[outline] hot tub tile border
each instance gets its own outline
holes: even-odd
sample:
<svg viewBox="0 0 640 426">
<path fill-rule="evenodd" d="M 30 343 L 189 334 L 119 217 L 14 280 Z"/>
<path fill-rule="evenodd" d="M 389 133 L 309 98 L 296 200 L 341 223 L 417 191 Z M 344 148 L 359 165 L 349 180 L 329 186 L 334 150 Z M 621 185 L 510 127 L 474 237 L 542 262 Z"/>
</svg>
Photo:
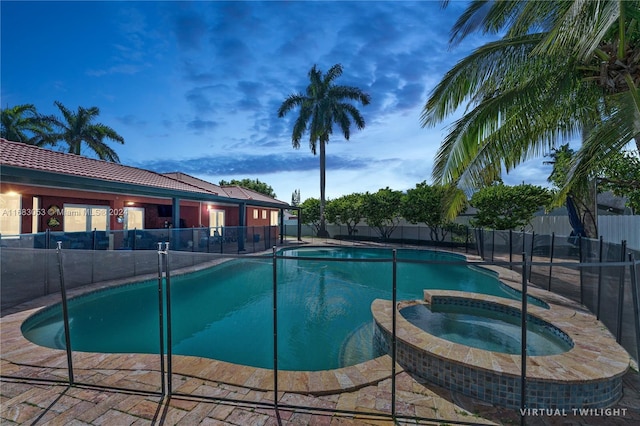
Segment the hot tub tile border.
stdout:
<svg viewBox="0 0 640 426">
<path fill-rule="evenodd" d="M 599 408 L 608 407 L 621 397 L 623 376 L 629 368 L 631 358 L 593 318 L 550 302 L 549 308 L 530 305 L 528 312 L 555 327 L 574 342 L 574 346 L 567 353 L 548 356 L 530 356 L 528 375 L 528 408 L 563 408 L 568 409 L 580 407 Z M 520 356 L 479 350 L 470 350 L 466 347 L 428 334 L 404 319 L 398 312 L 404 307 L 422 301 L 402 301 L 397 304 L 397 358 L 406 369 L 440 386 L 499 405 L 514 408 L 520 407 Z M 381 350 L 389 350 L 393 308 L 390 301 L 376 300 L 372 305 L 376 327 L 375 340 Z M 493 296 L 456 291 L 425 290 L 425 300 L 429 301 L 433 298 L 474 299 L 477 303 L 498 304 L 510 309 L 518 309 L 520 302 Z"/>
</svg>

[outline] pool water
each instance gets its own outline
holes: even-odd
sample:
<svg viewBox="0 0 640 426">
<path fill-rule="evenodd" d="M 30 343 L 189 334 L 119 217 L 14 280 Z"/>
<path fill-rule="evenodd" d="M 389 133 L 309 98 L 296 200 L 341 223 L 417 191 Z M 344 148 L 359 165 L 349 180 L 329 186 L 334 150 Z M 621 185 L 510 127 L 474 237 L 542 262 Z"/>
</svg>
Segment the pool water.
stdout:
<svg viewBox="0 0 640 426">
<path fill-rule="evenodd" d="M 277 264 L 278 343 L 278 369 L 316 371 L 353 365 L 376 357 L 372 336 L 373 320 L 370 305 L 377 298 L 392 299 L 392 264 L 388 262 L 365 262 L 366 259 L 392 259 L 392 250 L 351 248 L 300 248 L 280 250 L 279 254 L 300 259 L 278 259 Z M 201 272 L 171 277 L 172 354 L 198 356 L 263 368 L 273 368 L 273 269 L 271 257 L 230 260 Z M 69 300 L 72 348 L 79 351 L 113 353 L 159 353 L 157 279 L 96 292 Z M 448 265 L 442 262 L 463 262 L 465 257 L 448 253 L 416 250 L 398 250 L 397 281 L 397 300 L 423 299 L 423 289 L 447 289 L 483 293 L 515 299 L 521 296 L 498 281 L 496 275 L 465 265 Z M 22 326 L 23 335 L 34 343 L 51 348 L 64 348 L 64 332 L 60 305 L 54 305 L 32 316 Z M 409 263 L 416 260 L 434 261 L 439 263 Z M 311 260 L 304 257 L 322 257 L 328 260 Z M 351 262 L 330 261 L 347 257 Z"/>
<path fill-rule="evenodd" d="M 462 310 L 459 306 L 451 305 L 445 305 L 432 308 L 424 304 L 417 304 L 400 309 L 400 314 L 412 324 L 433 335 L 449 341 L 489 351 L 520 355 L 522 351 L 520 318 L 515 316 L 475 307 L 465 306 Z M 527 325 L 527 354 L 531 356 L 554 355 L 568 351 L 573 347 L 569 342 L 550 330 L 552 326 L 529 315 Z"/>
</svg>

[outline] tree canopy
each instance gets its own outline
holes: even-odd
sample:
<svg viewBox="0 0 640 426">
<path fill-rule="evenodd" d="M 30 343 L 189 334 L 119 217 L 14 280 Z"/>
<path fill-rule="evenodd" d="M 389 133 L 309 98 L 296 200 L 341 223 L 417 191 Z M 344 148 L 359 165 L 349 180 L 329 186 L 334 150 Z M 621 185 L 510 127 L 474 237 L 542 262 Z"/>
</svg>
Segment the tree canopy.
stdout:
<svg viewBox="0 0 640 426">
<path fill-rule="evenodd" d="M 362 221 L 365 215 L 365 197 L 359 193 L 353 193 L 328 201 L 326 209 L 326 217 L 329 222 L 347 226 L 348 236 L 353 235 L 357 225 Z"/>
<path fill-rule="evenodd" d="M 415 188 L 408 190 L 404 196 L 401 203 L 400 210 L 401 215 L 408 221 L 414 224 L 423 223 L 430 228 L 432 241 L 443 241 L 452 223 L 447 216 L 448 204 L 453 192 L 458 191 L 454 188 L 437 185 L 429 185 L 424 181 L 421 183 L 416 184 Z"/>
<path fill-rule="evenodd" d="M 627 198 L 627 206 L 631 208 L 636 215 L 640 210 L 640 151 L 631 151 L 629 152 L 619 153 L 603 165 L 602 172 L 598 180 L 600 190 L 611 190 L 614 195 Z"/>
<path fill-rule="evenodd" d="M 365 192 L 364 199 L 364 218 L 367 224 L 376 229 L 382 239 L 388 239 L 399 224 L 400 216 L 400 209 L 403 193 L 386 187 L 374 193 Z"/>
<path fill-rule="evenodd" d="M 272 187 L 266 183 L 262 182 L 258 179 L 253 179 L 245 178 L 241 180 L 233 179 L 229 181 L 223 180 L 219 181 L 219 186 L 234 185 L 238 186 L 255 191 L 268 196 L 272 198 L 276 198 L 276 195 Z"/>
<path fill-rule="evenodd" d="M 0 136 L 11 141 L 24 143 L 39 146 L 50 145 L 54 143 L 48 136 L 53 132 L 53 118 L 39 114 L 33 104 L 23 104 L 5 108 L 1 110 L 0 131 Z"/>
<path fill-rule="evenodd" d="M 2 136 L 8 140 L 40 146 L 58 146 L 61 142 L 66 144 L 66 151 L 80 156 L 85 146 L 100 159 L 119 163 L 119 157 L 113 149 L 105 143 L 105 138 L 123 144 L 125 139 L 109 126 L 94 121 L 101 111 L 96 107 L 85 108 L 80 106 L 76 111 L 71 111 L 58 101 L 53 102 L 62 114 L 62 118 L 47 116 L 38 113 L 34 105 L 28 104 L 2 109 Z"/>
<path fill-rule="evenodd" d="M 103 124 L 94 122 L 96 118 L 100 113 L 99 107 L 90 107 L 90 108 L 78 107 L 76 111 L 71 111 L 58 101 L 53 102 L 58 108 L 62 115 L 62 119 L 55 119 L 54 124 L 58 130 L 49 136 L 54 140 L 63 142 L 67 144 L 69 153 L 81 155 L 83 146 L 85 145 L 102 160 L 114 162 L 120 162 L 119 158 L 116 152 L 108 145 L 103 140 L 108 139 L 124 145 L 124 138 L 118 134 L 115 130 L 108 126 Z"/>
<path fill-rule="evenodd" d="M 306 224 L 312 226 L 317 233 L 320 225 L 320 200 L 315 198 L 308 198 L 303 202 L 299 206 L 301 210 L 301 216 L 300 220 L 302 224 Z"/>
<path fill-rule="evenodd" d="M 516 229 L 521 230 L 530 223 L 536 211 L 543 207 L 547 207 L 551 201 L 552 195 L 547 189 L 529 184 L 523 184 L 516 186 L 508 186 L 501 183 L 485 187 L 474 193 L 470 200 L 470 205 L 478 210 L 471 222 L 472 226 L 500 230 Z"/>
</svg>

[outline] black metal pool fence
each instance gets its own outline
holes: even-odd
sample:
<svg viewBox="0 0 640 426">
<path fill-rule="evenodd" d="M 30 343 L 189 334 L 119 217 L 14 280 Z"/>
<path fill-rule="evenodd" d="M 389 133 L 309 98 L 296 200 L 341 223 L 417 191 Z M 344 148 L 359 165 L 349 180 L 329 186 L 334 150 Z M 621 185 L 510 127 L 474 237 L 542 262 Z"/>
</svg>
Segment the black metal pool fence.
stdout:
<svg viewBox="0 0 640 426">
<path fill-rule="evenodd" d="M 65 301 L 84 286 L 115 280 L 120 283 L 157 279 L 159 312 L 158 333 L 168 339 L 167 345 L 160 345 L 157 366 L 151 374 L 157 375 L 147 392 L 156 394 L 186 396 L 176 391 L 172 379 L 181 374 L 180 365 L 169 351 L 163 354 L 164 347 L 171 348 L 171 277 L 189 270 L 203 268 L 226 259 L 251 258 L 273 262 L 273 319 L 274 359 L 271 389 L 274 395 L 272 403 L 256 402 L 255 405 L 287 409 L 318 409 L 313 407 L 288 404 L 278 401 L 278 355 L 277 260 L 286 257 L 277 253 L 275 244 L 260 255 L 252 254 L 238 255 L 217 251 L 174 250 L 169 241 L 156 243 L 155 250 L 102 250 L 64 249 L 64 241 L 57 243 L 55 249 L 6 247 L 4 238 L 0 254 L 2 316 L 21 310 L 20 304 L 44 295 L 60 295 L 57 301 Z M 596 315 L 637 362 L 640 352 L 640 302 L 638 278 L 640 270 L 637 254 L 626 247 L 624 242 L 612 244 L 603 241 L 502 231 L 471 230 L 465 233 L 465 241 L 456 249 L 482 257 L 475 265 L 498 265 L 521 273 L 523 281 L 564 296 L 582 304 Z M 110 389 L 141 390 L 138 386 L 130 387 L 125 374 L 119 382 L 95 372 L 87 373 L 86 365 L 81 369 L 74 365 L 75 352 L 72 340 L 67 340 L 67 376 L 62 378 L 59 370 L 32 365 L 22 367 L 18 376 L 2 373 L 2 377 L 42 380 L 96 386 Z M 368 413 L 332 409 L 331 412 L 389 417 L 401 419 L 418 419 L 414 414 L 403 412 L 403 404 L 396 404 L 395 353 L 392 349 L 390 354 L 393 360 L 389 374 L 392 403 L 388 412 L 373 411 Z M 388 286 L 395 296 L 396 264 L 404 261 L 396 258 L 395 253 L 384 261 L 394 264 Z M 190 396 L 199 398 L 235 402 L 222 395 L 215 397 Z M 330 259 L 334 261 L 366 262 L 366 259 Z M 431 261 L 425 263 L 467 264 L 463 262 Z M 350 242 L 342 240 L 340 244 L 362 244 L 362 240 Z M 443 420 L 419 417 L 420 420 L 441 422 Z M 272 241 L 279 241 L 277 236 L 268 232 Z M 299 261 L 320 259 L 295 257 Z M 521 391 L 526 393 L 524 376 Z M 377 246 L 392 246 L 378 241 Z M 215 374 L 207 380 L 216 382 Z M 396 341 L 395 328 L 391 343 Z M 413 246 L 413 240 L 403 245 Z M 68 316 L 63 316 L 68 328 Z M 526 408 L 526 398 L 522 403 Z"/>
<path fill-rule="evenodd" d="M 283 243 L 279 234 L 277 226 L 253 226 L 243 227 L 228 226 L 222 227 L 141 229 L 109 231 L 66 232 L 49 230 L 40 233 L 13 235 L 0 235 L 0 247 L 25 248 L 56 249 L 59 241 L 64 249 L 97 250 L 157 250 L 157 244 L 166 242 L 170 244 L 171 250 L 204 253 L 252 253 L 267 250 L 274 245 Z"/>
</svg>

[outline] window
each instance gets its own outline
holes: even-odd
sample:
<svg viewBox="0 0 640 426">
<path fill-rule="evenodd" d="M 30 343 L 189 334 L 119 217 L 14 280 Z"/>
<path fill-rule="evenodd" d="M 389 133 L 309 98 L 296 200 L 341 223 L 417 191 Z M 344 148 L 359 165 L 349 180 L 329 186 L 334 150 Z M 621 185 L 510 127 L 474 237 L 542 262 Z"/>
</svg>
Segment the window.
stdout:
<svg viewBox="0 0 640 426">
<path fill-rule="evenodd" d="M 258 219 L 258 209 L 253 209 L 253 219 Z"/>
<path fill-rule="evenodd" d="M 279 215 L 277 210 L 273 210 L 271 211 L 270 212 L 270 226 L 278 226 L 278 223 Z"/>
<path fill-rule="evenodd" d="M 267 210 L 262 210 L 262 219 L 267 219 Z"/>
<path fill-rule="evenodd" d="M 16 193 L 7 193 L 5 194 L 0 194 L 0 234 L 7 235 L 19 235 L 21 232 L 21 224 L 22 218 L 21 213 L 21 195 Z"/>
<path fill-rule="evenodd" d="M 124 212 L 124 229 L 127 230 L 140 229 L 144 229 L 144 221 L 145 209 L 138 207 L 125 207 Z"/>
<path fill-rule="evenodd" d="M 95 229 L 99 231 L 104 231 L 108 230 L 109 218 L 109 206 L 100 206 L 65 204 L 63 208 L 64 216 L 64 232 L 87 232 Z"/>
<path fill-rule="evenodd" d="M 210 236 L 223 236 L 223 228 L 225 225 L 225 210 L 209 210 L 209 218 Z"/>
</svg>

